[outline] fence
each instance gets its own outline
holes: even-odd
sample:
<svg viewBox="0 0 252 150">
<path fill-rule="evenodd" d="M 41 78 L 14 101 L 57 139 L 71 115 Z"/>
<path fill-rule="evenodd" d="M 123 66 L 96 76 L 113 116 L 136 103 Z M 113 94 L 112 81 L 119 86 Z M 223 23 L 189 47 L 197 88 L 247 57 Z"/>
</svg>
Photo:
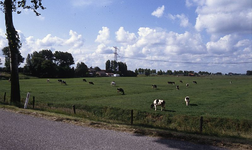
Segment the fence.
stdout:
<svg viewBox="0 0 252 150">
<path fill-rule="evenodd" d="M 243 120 L 223 118 L 213 117 L 194 116 L 178 115 L 174 116 L 170 114 L 162 115 L 156 112 L 147 112 L 136 110 L 127 110 L 119 108 L 107 107 L 102 107 L 83 105 L 75 105 L 67 106 L 57 105 L 52 103 L 42 104 L 36 103 L 35 107 L 35 95 L 32 99 L 28 104 L 28 109 L 34 109 L 50 111 L 55 112 L 82 117 L 87 117 L 93 119 L 104 121 L 114 121 L 132 125 L 151 127 L 166 129 L 185 132 L 196 133 L 211 135 L 221 135 L 238 136 L 242 137 L 244 136 L 252 138 L 251 136 L 252 134 L 252 120 Z M 8 101 L 6 99 L 6 93 L 5 91 L 3 100 L 2 104 L 8 104 Z"/>
</svg>

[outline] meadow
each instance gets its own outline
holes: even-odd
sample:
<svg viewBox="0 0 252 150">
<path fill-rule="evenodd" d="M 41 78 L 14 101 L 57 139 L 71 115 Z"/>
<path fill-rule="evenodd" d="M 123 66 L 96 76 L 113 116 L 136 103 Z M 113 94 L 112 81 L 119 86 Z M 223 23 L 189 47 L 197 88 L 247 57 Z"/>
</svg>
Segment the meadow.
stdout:
<svg viewBox="0 0 252 150">
<path fill-rule="evenodd" d="M 99 109 L 107 109 L 115 109 L 114 113 L 118 112 L 117 118 L 126 111 L 133 110 L 139 114 L 144 113 L 140 118 L 135 115 L 140 121 L 143 116 L 148 119 L 143 122 L 152 125 L 153 120 L 160 120 L 160 116 L 167 116 L 167 118 L 161 117 L 166 123 L 156 125 L 163 128 L 164 124 L 171 123 L 173 118 L 186 120 L 190 117 L 196 120 L 201 116 L 210 120 L 213 118 L 218 118 L 216 124 L 220 124 L 219 120 L 224 119 L 221 124 L 225 124 L 227 120 L 231 121 L 229 126 L 238 122 L 243 122 L 244 126 L 247 126 L 244 132 L 251 131 L 252 115 L 252 76 L 207 76 L 203 77 L 171 76 L 152 76 L 150 77 L 103 77 L 85 78 L 88 82 L 84 82 L 81 78 L 68 78 L 63 80 L 67 82 L 67 86 L 58 82 L 58 79 L 50 79 L 49 83 L 44 79 L 20 79 L 20 85 L 22 101 L 24 102 L 27 92 L 30 92 L 30 96 L 35 98 L 36 107 L 41 106 L 57 108 L 64 108 L 71 109 L 74 104 L 78 110 L 89 110 L 93 113 L 99 114 L 102 117 L 106 117 Z M 154 99 L 162 99 L 166 101 L 166 107 L 165 111 L 161 111 L 159 106 L 155 112 L 150 106 Z M 0 94 L 6 92 L 8 102 L 10 98 L 10 83 L 6 80 L 0 80 Z M 170 128 L 179 130 L 180 123 L 178 122 L 175 124 L 170 124 Z M 190 106 L 186 106 L 184 100 L 185 96 L 190 96 Z M 124 88 L 125 95 L 118 93 L 116 88 Z M 238 130 L 238 128 L 243 128 L 241 124 L 237 124 L 234 130 Z M 177 83 L 175 85 L 167 84 L 169 80 Z M 110 86 L 111 81 L 115 81 L 117 86 Z M 157 89 L 152 89 L 152 84 L 157 84 Z M 90 81 L 94 82 L 94 85 L 87 84 Z M 179 85 L 180 89 L 176 90 L 176 85 Z M 189 82 L 189 87 L 184 86 Z M 3 97 L 0 97 L 0 101 L 3 101 Z M 189 127 L 182 127 L 186 130 Z M 197 80 L 197 84 L 192 82 Z M 178 82 L 182 79 L 183 83 Z M 193 131 L 197 129 L 189 129 Z M 91 109 L 96 108 L 96 110 Z"/>
</svg>

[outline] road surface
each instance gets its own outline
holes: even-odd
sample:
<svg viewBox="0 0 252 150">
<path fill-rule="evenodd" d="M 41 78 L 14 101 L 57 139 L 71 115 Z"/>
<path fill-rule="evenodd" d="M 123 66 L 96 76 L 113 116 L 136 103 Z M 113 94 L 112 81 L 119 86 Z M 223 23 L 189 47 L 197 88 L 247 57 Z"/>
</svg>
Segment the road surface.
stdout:
<svg viewBox="0 0 252 150">
<path fill-rule="evenodd" d="M 88 127 L 79 126 L 61 122 L 54 121 L 23 114 L 20 114 L 0 109 L 0 150 L 155 150 L 185 150 L 183 149 L 192 150 L 221 150 L 222 148 L 215 147 L 207 145 L 201 145 L 183 141 L 169 140 L 163 138 L 143 136 L 130 133 L 121 132 L 110 130 L 100 129 Z"/>
</svg>

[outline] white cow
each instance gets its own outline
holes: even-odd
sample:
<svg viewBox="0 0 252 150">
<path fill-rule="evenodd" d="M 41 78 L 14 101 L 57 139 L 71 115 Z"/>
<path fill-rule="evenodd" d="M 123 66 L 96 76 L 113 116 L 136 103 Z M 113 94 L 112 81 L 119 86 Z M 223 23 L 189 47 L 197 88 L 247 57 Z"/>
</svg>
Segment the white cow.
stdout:
<svg viewBox="0 0 252 150">
<path fill-rule="evenodd" d="M 165 101 L 160 99 L 155 99 L 153 103 L 151 104 L 151 108 L 153 108 L 154 106 L 156 112 L 156 108 L 157 106 L 161 106 L 161 112 L 164 108 L 165 110 Z"/>
<path fill-rule="evenodd" d="M 186 96 L 185 98 L 186 106 L 188 106 L 190 102 L 189 97 L 190 96 Z"/>
</svg>

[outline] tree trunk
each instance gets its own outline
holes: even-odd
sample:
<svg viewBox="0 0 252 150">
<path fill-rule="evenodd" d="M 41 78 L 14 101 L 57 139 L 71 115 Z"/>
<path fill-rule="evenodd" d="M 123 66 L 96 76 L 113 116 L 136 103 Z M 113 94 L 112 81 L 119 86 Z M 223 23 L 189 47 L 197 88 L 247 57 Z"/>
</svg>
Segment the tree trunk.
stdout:
<svg viewBox="0 0 252 150">
<path fill-rule="evenodd" d="M 12 0 L 5 0 L 4 4 L 5 10 L 5 20 L 7 36 L 9 46 L 10 54 L 10 62 L 11 80 L 11 104 L 18 106 L 20 106 L 20 88 L 19 83 L 18 64 L 18 57 L 20 45 L 19 37 L 17 32 L 14 27 L 13 23 L 12 12 Z"/>
</svg>

